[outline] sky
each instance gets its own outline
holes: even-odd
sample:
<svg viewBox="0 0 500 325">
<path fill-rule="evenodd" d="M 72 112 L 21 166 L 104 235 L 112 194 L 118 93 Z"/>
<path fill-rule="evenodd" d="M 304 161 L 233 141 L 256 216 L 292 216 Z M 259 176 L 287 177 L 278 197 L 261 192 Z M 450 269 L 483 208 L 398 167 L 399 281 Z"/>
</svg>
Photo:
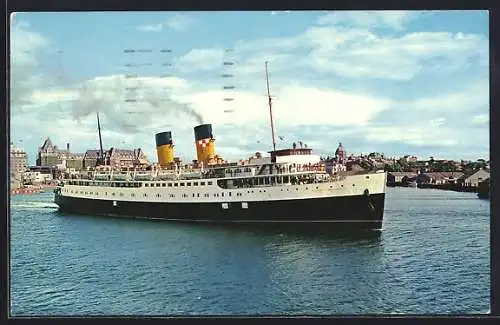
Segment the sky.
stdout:
<svg viewBox="0 0 500 325">
<path fill-rule="evenodd" d="M 176 154 L 187 162 L 196 158 L 193 127 L 201 123 L 212 123 L 217 153 L 228 160 L 244 159 L 258 151 L 265 152 L 273 149 L 266 84 L 265 61 L 268 67 L 277 149 L 287 148 L 300 140 L 320 156 L 333 155 L 340 141 L 349 154 L 380 152 L 388 156 L 414 155 L 422 159 L 489 159 L 489 44 L 487 11 L 242 11 L 238 12 L 92 12 L 16 13 L 11 16 L 10 43 L 10 91 L 11 143 L 28 151 L 30 164 L 34 164 L 38 148 L 48 136 L 61 149 L 69 142 L 73 153 L 99 148 L 96 113 L 100 115 L 104 148 L 142 148 L 151 161 L 157 161 L 154 134 L 171 130 Z"/>
</svg>

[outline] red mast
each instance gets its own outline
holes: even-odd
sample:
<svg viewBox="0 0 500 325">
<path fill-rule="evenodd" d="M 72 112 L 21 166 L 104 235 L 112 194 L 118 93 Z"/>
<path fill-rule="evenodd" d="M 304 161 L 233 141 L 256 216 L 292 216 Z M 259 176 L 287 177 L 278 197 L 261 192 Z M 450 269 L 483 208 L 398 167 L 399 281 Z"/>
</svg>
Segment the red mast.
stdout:
<svg viewBox="0 0 500 325">
<path fill-rule="evenodd" d="M 268 62 L 266 60 L 265 64 L 266 74 L 266 78 L 268 97 L 269 101 L 270 119 L 272 135 L 273 147 L 273 151 L 276 151 L 276 144 L 275 137 L 273 120 L 272 109 L 272 101 L 269 88 L 268 68 L 267 67 Z"/>
</svg>

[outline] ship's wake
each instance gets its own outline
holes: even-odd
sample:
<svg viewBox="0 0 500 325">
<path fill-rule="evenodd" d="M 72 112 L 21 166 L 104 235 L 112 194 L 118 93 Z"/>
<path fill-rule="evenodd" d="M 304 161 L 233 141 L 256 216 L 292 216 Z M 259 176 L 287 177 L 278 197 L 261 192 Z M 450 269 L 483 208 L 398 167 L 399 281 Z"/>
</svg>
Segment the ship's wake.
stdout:
<svg viewBox="0 0 500 325">
<path fill-rule="evenodd" d="M 31 202 L 15 203 L 10 205 L 11 209 L 47 209 L 56 210 L 58 209 L 58 205 L 54 203 L 42 202 L 37 201 L 33 201 Z"/>
</svg>

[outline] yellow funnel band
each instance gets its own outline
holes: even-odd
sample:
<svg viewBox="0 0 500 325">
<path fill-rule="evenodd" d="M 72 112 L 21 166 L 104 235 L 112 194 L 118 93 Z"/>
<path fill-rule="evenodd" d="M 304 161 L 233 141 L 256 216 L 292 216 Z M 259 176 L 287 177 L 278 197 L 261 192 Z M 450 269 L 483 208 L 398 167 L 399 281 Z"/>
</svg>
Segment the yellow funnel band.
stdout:
<svg viewBox="0 0 500 325">
<path fill-rule="evenodd" d="M 169 144 L 164 144 L 166 145 L 157 146 L 157 155 L 159 164 L 163 167 L 169 165 L 169 164 L 174 162 L 174 154 L 173 145 Z"/>
</svg>

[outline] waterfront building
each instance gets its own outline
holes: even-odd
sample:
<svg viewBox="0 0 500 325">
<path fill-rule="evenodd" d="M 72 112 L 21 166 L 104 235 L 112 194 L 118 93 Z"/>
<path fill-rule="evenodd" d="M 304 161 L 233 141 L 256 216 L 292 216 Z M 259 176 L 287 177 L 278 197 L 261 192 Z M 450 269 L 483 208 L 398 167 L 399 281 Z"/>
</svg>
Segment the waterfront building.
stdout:
<svg viewBox="0 0 500 325">
<path fill-rule="evenodd" d="M 150 164 L 147 158 L 142 149 L 138 148 L 133 150 L 127 149 L 110 148 L 110 149 L 103 152 L 106 165 L 109 165 L 115 167 L 137 167 L 146 166 Z M 91 149 L 93 150 L 87 150 L 85 154 L 83 160 L 83 168 L 85 169 L 95 167 L 100 154 L 100 150 Z"/>
<path fill-rule="evenodd" d="M 28 155 L 23 149 L 15 147 L 12 143 L 10 149 L 10 189 L 19 188 L 22 184 L 22 176 L 23 172 L 27 170 L 28 164 Z"/>
<path fill-rule="evenodd" d="M 490 172 L 485 169 L 481 169 L 472 174 L 462 178 L 462 182 L 464 186 L 469 187 L 477 187 L 482 182 L 489 179 L 490 177 Z"/>
<path fill-rule="evenodd" d="M 76 153 L 71 153 L 69 143 L 66 144 L 66 149 L 60 149 L 55 145 L 54 145 L 51 140 L 49 136 L 38 150 L 36 162 L 36 166 L 42 166 L 57 167 L 63 170 L 69 168 L 81 169 L 83 164 L 83 160 L 84 154 Z"/>
</svg>

